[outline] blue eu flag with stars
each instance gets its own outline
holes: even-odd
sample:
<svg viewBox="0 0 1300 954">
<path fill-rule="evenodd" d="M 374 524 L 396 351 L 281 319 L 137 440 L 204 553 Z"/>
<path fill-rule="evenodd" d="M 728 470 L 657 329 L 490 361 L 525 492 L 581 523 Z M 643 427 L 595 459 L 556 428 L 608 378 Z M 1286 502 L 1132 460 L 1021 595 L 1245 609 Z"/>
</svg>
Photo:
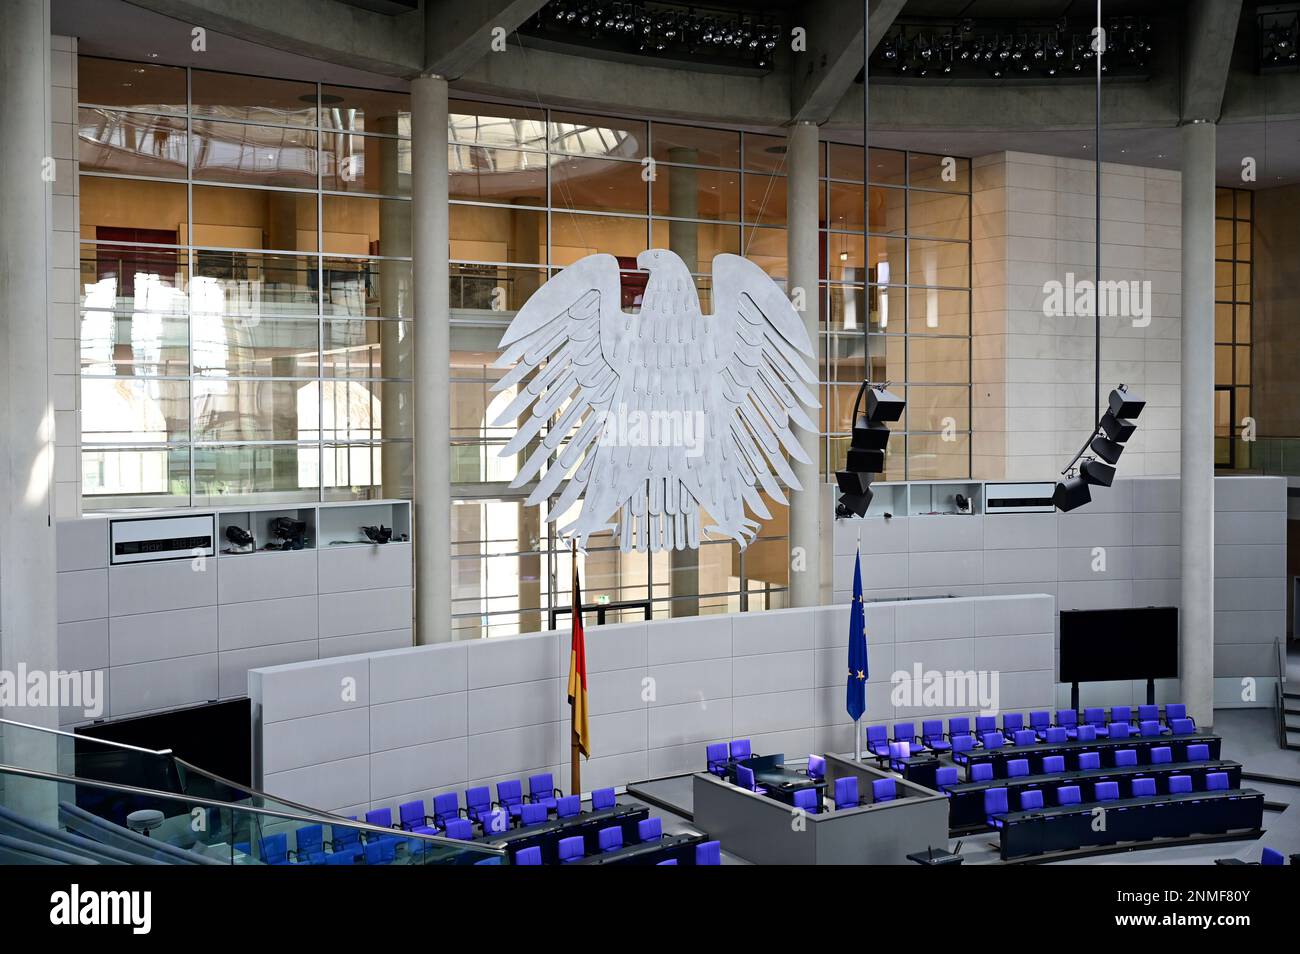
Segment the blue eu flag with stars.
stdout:
<svg viewBox="0 0 1300 954">
<path fill-rule="evenodd" d="M 847 711 L 853 721 L 858 721 L 866 710 L 866 686 L 868 675 L 867 647 L 859 551 L 855 558 L 853 596 L 850 611 L 850 624 L 848 646 L 848 666 L 846 704 Z"/>
</svg>

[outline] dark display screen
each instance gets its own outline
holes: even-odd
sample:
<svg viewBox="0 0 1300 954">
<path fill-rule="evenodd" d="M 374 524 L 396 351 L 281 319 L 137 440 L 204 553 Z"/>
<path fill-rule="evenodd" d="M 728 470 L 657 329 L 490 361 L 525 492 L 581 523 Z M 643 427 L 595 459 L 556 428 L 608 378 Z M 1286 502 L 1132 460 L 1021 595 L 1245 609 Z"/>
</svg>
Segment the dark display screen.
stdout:
<svg viewBox="0 0 1300 954">
<path fill-rule="evenodd" d="M 1059 680 L 1064 683 L 1178 677 L 1178 610 L 1174 607 L 1145 607 L 1147 608 L 1062 611 L 1060 618 Z"/>
<path fill-rule="evenodd" d="M 112 741 L 155 751 L 169 749 L 178 757 L 204 770 L 245 786 L 251 783 L 251 703 L 246 697 L 222 702 L 204 704 L 161 713 L 121 719 L 78 727 L 75 733 L 88 737 Z M 120 778 L 107 774 L 105 759 L 139 757 L 130 752 L 87 747 L 84 753 L 79 751 L 79 768 L 82 758 L 101 764 L 83 766 L 88 771 L 95 769 L 88 777 L 138 784 L 138 777 L 131 778 L 125 768 L 135 768 L 134 762 L 126 765 Z M 158 785 L 165 790 L 171 790 L 170 786 Z"/>
<path fill-rule="evenodd" d="M 213 547 L 213 539 L 211 535 L 194 536 L 148 540 L 116 542 L 114 549 L 115 555 L 123 556 L 173 552 L 179 550 L 209 549 Z"/>
</svg>

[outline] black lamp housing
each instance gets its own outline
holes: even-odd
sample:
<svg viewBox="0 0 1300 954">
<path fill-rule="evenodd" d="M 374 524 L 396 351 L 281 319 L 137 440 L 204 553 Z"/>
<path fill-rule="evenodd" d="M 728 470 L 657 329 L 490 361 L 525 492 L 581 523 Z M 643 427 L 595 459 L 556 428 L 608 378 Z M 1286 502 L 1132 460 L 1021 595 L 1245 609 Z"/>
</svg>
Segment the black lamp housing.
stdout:
<svg viewBox="0 0 1300 954">
<path fill-rule="evenodd" d="M 1064 481 L 1057 483 L 1053 496 L 1053 502 L 1059 511 L 1068 512 L 1085 505 L 1091 501 L 1091 496 L 1088 484 L 1082 477 L 1071 477 Z"/>
<path fill-rule="evenodd" d="M 1111 486 L 1117 469 L 1101 461 L 1093 459 L 1087 459 L 1080 465 L 1080 474 L 1087 484 L 1102 486 Z"/>
<path fill-rule="evenodd" d="M 1145 400 L 1122 384 L 1110 392 L 1108 404 L 1111 414 L 1118 418 L 1138 418 L 1145 406 Z"/>
<path fill-rule="evenodd" d="M 886 424 L 901 419 L 906 402 L 882 387 L 873 386 L 864 381 L 857 394 L 851 418 L 854 422 L 850 446 L 846 455 L 846 470 L 836 471 L 836 480 L 841 493 L 836 509 L 837 517 L 864 516 L 874 496 L 870 486 L 876 475 L 884 472 L 886 450 L 890 432 Z M 867 413 L 859 414 L 865 397 Z"/>
</svg>

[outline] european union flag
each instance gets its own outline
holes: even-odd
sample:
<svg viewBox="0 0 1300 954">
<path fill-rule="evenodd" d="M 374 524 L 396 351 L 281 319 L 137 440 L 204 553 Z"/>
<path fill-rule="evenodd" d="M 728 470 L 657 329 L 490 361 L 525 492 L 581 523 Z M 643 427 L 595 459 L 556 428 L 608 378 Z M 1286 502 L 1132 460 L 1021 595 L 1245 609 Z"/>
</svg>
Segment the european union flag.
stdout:
<svg viewBox="0 0 1300 954">
<path fill-rule="evenodd" d="M 848 665 L 846 707 L 849 715 L 855 722 L 861 718 L 866 709 L 866 686 L 868 675 L 868 661 L 860 562 L 860 551 L 855 557 L 853 596 L 850 612 L 850 625 L 848 647 Z"/>
</svg>

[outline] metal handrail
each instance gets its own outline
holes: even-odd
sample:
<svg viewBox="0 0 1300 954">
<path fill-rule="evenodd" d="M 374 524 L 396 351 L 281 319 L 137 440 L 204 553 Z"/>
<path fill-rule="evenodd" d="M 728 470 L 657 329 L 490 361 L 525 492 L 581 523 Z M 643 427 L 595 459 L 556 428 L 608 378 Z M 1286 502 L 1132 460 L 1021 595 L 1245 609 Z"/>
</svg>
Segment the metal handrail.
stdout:
<svg viewBox="0 0 1300 954">
<path fill-rule="evenodd" d="M 107 790 L 132 795 L 234 812 L 242 812 L 278 820 L 287 820 L 315 824 L 323 821 L 319 816 L 311 815 L 302 816 L 291 813 L 229 803 L 205 798 L 164 792 L 116 783 L 89 780 L 0 763 L 0 774 L 9 774 L 40 780 Z M 429 835 L 412 831 L 401 830 L 402 839 L 426 841 L 446 848 L 469 849 L 487 854 L 505 856 L 506 850 L 463 840 Z M 335 818 L 327 821 L 363 831 L 392 836 L 395 830 L 355 820 Z"/>
<path fill-rule="evenodd" d="M 1275 646 L 1278 670 L 1275 686 L 1275 700 L 1277 708 L 1279 744 L 1281 748 L 1287 748 L 1287 733 L 1285 695 L 1284 690 L 1286 678 L 1285 652 L 1283 648 L 1283 637 L 1275 637 Z"/>
<path fill-rule="evenodd" d="M 76 743 L 85 742 L 168 759 L 174 764 L 195 772 L 252 798 L 261 798 L 288 806 L 299 811 L 317 816 L 317 820 L 344 819 L 342 816 L 299 803 L 232 781 L 177 757 L 171 749 L 153 750 L 115 741 L 25 723 L 0 717 L 0 727 L 6 724 L 71 739 Z M 104 784 L 100 779 L 86 779 L 82 781 Z M 184 791 L 172 794 L 185 795 Z M 221 804 L 234 805 L 233 801 Z"/>
</svg>

